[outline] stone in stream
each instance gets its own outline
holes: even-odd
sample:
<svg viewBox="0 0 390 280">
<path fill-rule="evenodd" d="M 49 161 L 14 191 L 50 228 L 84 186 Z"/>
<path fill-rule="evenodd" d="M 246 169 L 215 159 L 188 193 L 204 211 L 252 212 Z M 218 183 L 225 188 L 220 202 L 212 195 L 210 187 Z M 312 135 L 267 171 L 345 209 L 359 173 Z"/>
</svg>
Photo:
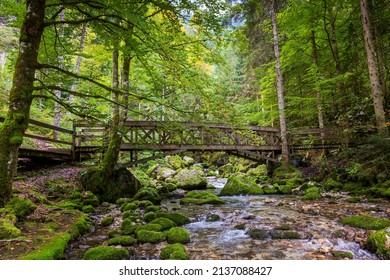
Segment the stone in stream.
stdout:
<svg viewBox="0 0 390 280">
<path fill-rule="evenodd" d="M 248 195 L 260 195 L 264 194 L 263 190 L 249 177 L 243 174 L 239 174 L 233 176 L 229 178 L 226 184 L 223 188 L 220 193 L 221 196 Z"/>
<path fill-rule="evenodd" d="M 177 187 L 182 189 L 189 190 L 206 189 L 207 187 L 207 179 L 202 170 L 196 169 L 183 169 L 170 180 L 177 185 Z"/>
</svg>

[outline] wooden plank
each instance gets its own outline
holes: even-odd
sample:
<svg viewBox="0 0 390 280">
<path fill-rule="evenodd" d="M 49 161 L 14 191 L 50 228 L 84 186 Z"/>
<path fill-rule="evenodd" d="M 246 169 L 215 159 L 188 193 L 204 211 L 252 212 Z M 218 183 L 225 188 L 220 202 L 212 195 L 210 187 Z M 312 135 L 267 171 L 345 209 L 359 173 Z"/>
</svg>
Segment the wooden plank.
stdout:
<svg viewBox="0 0 390 280">
<path fill-rule="evenodd" d="M 49 142 L 58 143 L 68 145 L 72 145 L 72 143 L 70 142 L 63 141 L 50 138 L 34 135 L 28 134 L 24 134 L 25 137 Z"/>
<path fill-rule="evenodd" d="M 221 151 L 247 150 L 262 151 L 276 151 L 281 150 L 281 146 L 275 146 L 263 145 L 259 146 L 251 145 L 241 145 L 243 146 L 235 145 L 198 145 L 176 144 L 166 144 L 162 145 L 154 144 L 134 144 L 124 143 L 120 146 L 122 151 L 140 150 L 176 150 L 185 149 L 189 151 Z"/>
</svg>

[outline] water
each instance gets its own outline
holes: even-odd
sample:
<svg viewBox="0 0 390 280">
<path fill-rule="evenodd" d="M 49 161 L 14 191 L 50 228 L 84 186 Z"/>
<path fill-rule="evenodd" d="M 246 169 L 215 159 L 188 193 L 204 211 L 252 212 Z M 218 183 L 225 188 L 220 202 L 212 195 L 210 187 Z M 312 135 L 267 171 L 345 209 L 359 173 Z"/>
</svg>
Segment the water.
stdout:
<svg viewBox="0 0 390 280">
<path fill-rule="evenodd" d="M 242 196 L 222 197 L 226 203 L 218 206 L 210 205 L 180 205 L 180 199 L 162 200 L 162 206 L 167 209 L 180 212 L 190 217 L 191 223 L 184 225 L 191 235 L 191 242 L 185 245 L 190 259 L 208 260 L 217 259 L 231 260 L 278 259 L 294 260 L 309 259 L 334 259 L 332 252 L 343 251 L 352 253 L 355 259 L 376 259 L 376 256 L 364 250 L 363 245 L 369 232 L 364 230 L 341 225 L 338 221 L 340 217 L 359 214 L 368 213 L 379 216 L 384 212 L 386 205 L 363 203 L 353 204 L 345 202 L 342 198 L 326 198 L 320 201 L 312 202 L 302 202 L 298 196 Z M 90 247 L 107 244 L 107 228 L 101 228 L 97 227 L 96 231 L 81 238 L 77 241 L 72 243 L 65 258 L 72 259 L 82 258 L 83 251 Z M 300 239 L 277 239 L 267 238 L 263 240 L 252 239 L 248 234 L 251 229 L 259 229 L 269 232 L 279 229 L 298 232 Z M 159 259 L 159 252 L 168 244 L 164 242 L 159 244 L 138 244 L 132 248 L 134 259 Z M 227 180 L 213 177 L 209 177 L 208 182 L 216 187 L 215 192 L 217 195 Z M 116 223 L 110 228 L 118 228 L 120 224 L 120 213 L 117 213 Z M 219 220 L 210 222 L 206 219 L 212 215 L 219 215 Z M 102 218 L 98 214 L 94 219 L 98 220 Z M 285 231 L 277 230 L 279 233 Z"/>
</svg>

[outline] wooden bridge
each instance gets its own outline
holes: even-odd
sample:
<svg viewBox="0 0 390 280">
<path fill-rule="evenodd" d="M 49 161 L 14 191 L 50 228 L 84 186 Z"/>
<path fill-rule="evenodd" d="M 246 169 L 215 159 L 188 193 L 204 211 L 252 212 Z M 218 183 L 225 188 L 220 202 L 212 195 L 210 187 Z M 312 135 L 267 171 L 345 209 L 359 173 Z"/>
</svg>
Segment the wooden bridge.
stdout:
<svg viewBox="0 0 390 280">
<path fill-rule="evenodd" d="M 130 166 L 161 157 L 161 152 L 165 155 L 185 152 L 222 151 L 242 157 L 258 161 L 278 161 L 277 157 L 281 152 L 280 133 L 278 128 L 251 126 L 243 128 L 214 123 L 200 124 L 188 122 L 173 122 L 135 121 L 129 120 L 125 124 L 122 134 L 123 138 L 121 146 L 121 151 L 130 153 L 130 161 L 124 166 Z M 29 128 L 25 134 L 25 138 L 35 139 L 36 142 L 59 146 L 59 148 L 47 147 L 39 147 L 29 148 L 23 144 L 19 152 L 19 157 L 62 159 L 77 161 L 91 154 L 103 153 L 108 144 L 109 127 L 105 125 L 89 124 L 73 124 L 73 129 L 67 129 L 36 121 L 30 119 Z M 289 142 L 291 150 L 336 148 L 343 144 L 339 139 L 346 139 L 338 129 L 309 129 L 289 132 Z M 149 157 L 141 159 L 138 158 L 139 153 L 149 151 Z M 48 133 L 39 135 L 32 134 L 28 131 L 44 131 Z M 58 139 L 53 139 L 53 131 L 59 135 Z M 0 116 L 0 122 L 5 121 Z"/>
</svg>

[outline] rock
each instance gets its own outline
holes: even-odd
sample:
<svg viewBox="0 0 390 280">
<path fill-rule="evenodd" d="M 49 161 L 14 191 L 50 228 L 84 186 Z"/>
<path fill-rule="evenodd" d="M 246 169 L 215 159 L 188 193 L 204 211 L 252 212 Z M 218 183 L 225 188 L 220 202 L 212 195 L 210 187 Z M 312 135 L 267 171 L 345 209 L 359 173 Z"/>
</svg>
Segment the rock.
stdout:
<svg viewBox="0 0 390 280">
<path fill-rule="evenodd" d="M 258 182 L 262 182 L 268 179 L 268 172 L 267 167 L 264 163 L 263 165 L 258 165 L 258 166 L 254 168 L 250 168 L 246 173 L 247 175 L 252 177 Z"/>
<path fill-rule="evenodd" d="M 379 258 L 389 260 L 390 258 L 390 227 L 387 227 L 387 228 L 380 230 L 370 234 L 367 240 L 366 244 L 366 248 L 370 251 L 375 253 Z"/>
<path fill-rule="evenodd" d="M 390 220 L 385 218 L 378 218 L 367 215 L 359 215 L 357 216 L 345 217 L 340 220 L 341 223 L 347 225 L 360 228 L 372 230 L 379 230 L 390 226 Z"/>
<path fill-rule="evenodd" d="M 84 255 L 83 259 L 86 260 L 121 260 L 128 259 L 129 257 L 129 253 L 124 249 L 120 248 L 116 248 L 105 246 L 97 246 L 99 247 L 92 248 L 88 250 L 87 251 Z"/>
<path fill-rule="evenodd" d="M 305 192 L 305 196 L 304 194 L 301 199 L 304 200 L 315 200 L 323 198 L 318 187 L 310 187 L 312 188 L 308 188 Z"/>
<path fill-rule="evenodd" d="M 114 217 L 112 216 L 107 216 L 103 218 L 101 222 L 101 225 L 105 227 L 111 225 L 114 221 Z"/>
<path fill-rule="evenodd" d="M 219 177 L 226 178 L 230 177 L 234 172 L 234 168 L 232 164 L 228 163 L 229 164 L 224 165 L 219 168 Z"/>
<path fill-rule="evenodd" d="M 186 156 L 184 156 L 183 159 L 187 164 L 188 165 L 192 165 L 196 162 L 195 161 L 192 157 Z"/>
<path fill-rule="evenodd" d="M 183 228 L 177 227 L 172 227 L 167 233 L 167 240 L 169 244 L 178 243 L 185 244 L 190 242 L 190 236 L 187 230 Z"/>
<path fill-rule="evenodd" d="M 239 174 L 229 178 L 226 184 L 219 194 L 222 196 L 245 195 L 259 195 L 264 194 L 263 190 L 252 180 L 245 175 L 243 174 Z"/>
<path fill-rule="evenodd" d="M 134 195 L 134 199 L 139 200 L 144 200 L 152 202 L 154 204 L 158 204 L 161 202 L 161 198 L 156 189 L 152 188 L 142 188 Z"/>
<path fill-rule="evenodd" d="M 166 156 L 165 159 L 170 166 L 174 169 L 177 170 L 183 168 L 187 165 L 187 162 L 182 159 L 179 155 L 173 155 L 171 156 Z"/>
<path fill-rule="evenodd" d="M 139 242 L 144 243 L 152 243 L 154 244 L 159 243 L 165 240 L 166 238 L 166 233 L 164 232 L 159 232 L 144 230 L 140 230 L 135 234 L 137 234 L 137 238 Z"/>
<path fill-rule="evenodd" d="M 163 166 L 157 175 L 157 180 L 164 181 L 167 179 L 174 177 L 177 173 L 175 170 L 164 167 Z"/>
<path fill-rule="evenodd" d="M 117 237 L 112 238 L 108 241 L 108 245 L 112 246 L 110 245 L 130 246 L 134 245 L 137 241 L 136 239 L 130 236 L 119 236 Z"/>
<path fill-rule="evenodd" d="M 191 191 L 187 193 L 187 195 L 179 202 L 182 204 L 195 204 L 199 205 L 208 204 L 223 204 L 224 202 L 223 200 L 213 193 L 206 191 Z"/>
<path fill-rule="evenodd" d="M 229 163 L 229 155 L 225 152 L 215 152 L 210 156 L 209 163 L 212 166 L 221 166 L 225 165 Z"/>
<path fill-rule="evenodd" d="M 18 197 L 15 197 L 11 199 L 11 200 L 6 206 L 6 208 L 11 208 L 18 219 L 19 220 L 23 219 L 34 212 L 35 211 L 37 207 L 32 201 Z"/>
<path fill-rule="evenodd" d="M 176 184 L 178 188 L 181 188 L 187 190 L 206 189 L 207 185 L 207 181 L 206 177 L 203 172 L 203 171 L 196 169 L 187 170 L 189 169 L 183 169 L 185 170 L 181 170 L 178 174 L 173 177 L 172 181 Z"/>
<path fill-rule="evenodd" d="M 10 239 L 18 237 L 21 235 L 21 231 L 17 228 L 14 225 L 10 220 L 6 219 L 0 219 L 0 239 Z"/>
<path fill-rule="evenodd" d="M 162 250 L 160 254 L 160 258 L 164 260 L 170 259 L 171 260 L 186 260 L 188 259 L 185 248 L 182 244 L 178 243 L 174 243 L 176 244 L 171 244 L 167 246 Z"/>
<path fill-rule="evenodd" d="M 161 226 L 162 228 L 162 230 L 167 230 L 173 227 L 176 227 L 177 225 L 177 224 L 169 219 L 161 217 L 157 218 L 156 218 L 149 223 L 152 224 L 157 224 Z"/>
<path fill-rule="evenodd" d="M 190 223 L 190 219 L 186 216 L 180 213 L 173 213 L 160 212 L 156 213 L 155 217 L 158 218 L 160 217 L 168 219 L 174 222 L 179 226 L 181 226 Z"/>
<path fill-rule="evenodd" d="M 216 214 L 210 214 L 206 217 L 206 221 L 209 222 L 215 222 L 220 220 L 220 216 Z"/>
</svg>

